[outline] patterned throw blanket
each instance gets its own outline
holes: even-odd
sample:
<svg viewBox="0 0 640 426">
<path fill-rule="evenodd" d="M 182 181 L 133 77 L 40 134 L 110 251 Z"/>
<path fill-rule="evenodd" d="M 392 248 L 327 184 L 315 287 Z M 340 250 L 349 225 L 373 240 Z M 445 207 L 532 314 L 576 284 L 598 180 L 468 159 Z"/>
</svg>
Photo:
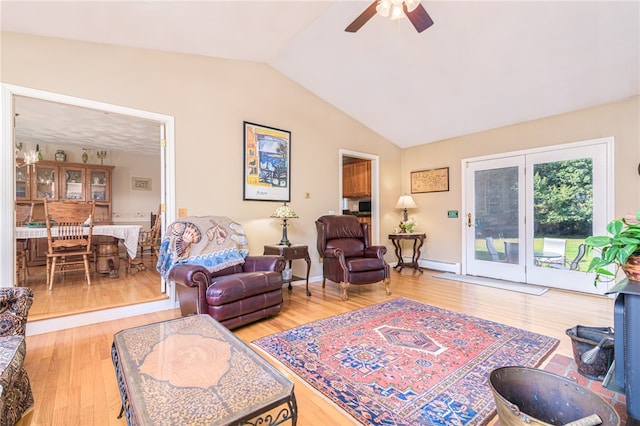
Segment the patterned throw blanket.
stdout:
<svg viewBox="0 0 640 426">
<path fill-rule="evenodd" d="M 217 271 L 238 264 L 242 264 L 248 253 L 246 236 L 241 225 L 224 216 L 191 216 L 178 219 L 168 227 L 161 245 L 156 268 L 161 275 L 166 279 L 174 266 L 181 264 L 202 265 L 211 272 Z"/>
</svg>

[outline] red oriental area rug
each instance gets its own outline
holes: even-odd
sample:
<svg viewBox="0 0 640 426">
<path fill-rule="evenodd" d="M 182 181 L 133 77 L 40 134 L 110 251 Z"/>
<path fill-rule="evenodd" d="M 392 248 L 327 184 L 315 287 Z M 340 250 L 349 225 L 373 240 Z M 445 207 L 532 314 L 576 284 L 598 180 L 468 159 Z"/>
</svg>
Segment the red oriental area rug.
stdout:
<svg viewBox="0 0 640 426">
<path fill-rule="evenodd" d="M 511 365 L 537 367 L 559 342 L 554 338 L 402 298 L 389 301 L 308 324 L 256 340 L 254 344 L 279 361 L 359 422 L 374 425 L 483 425 L 495 415 L 495 405 L 488 381 L 489 373 L 495 368 Z"/>
</svg>

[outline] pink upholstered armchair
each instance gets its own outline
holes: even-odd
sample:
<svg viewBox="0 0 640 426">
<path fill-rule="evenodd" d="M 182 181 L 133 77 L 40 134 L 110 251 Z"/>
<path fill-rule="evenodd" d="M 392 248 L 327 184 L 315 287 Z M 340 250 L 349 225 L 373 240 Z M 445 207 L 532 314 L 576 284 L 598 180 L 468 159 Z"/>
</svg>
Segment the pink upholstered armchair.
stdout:
<svg viewBox="0 0 640 426">
<path fill-rule="evenodd" d="M 323 289 L 327 279 L 340 284 L 342 288 L 342 300 L 348 300 L 347 290 L 350 285 L 369 284 L 384 281 L 386 292 L 390 296 L 390 268 L 383 257 L 387 250 L 385 246 L 369 246 L 369 239 L 368 224 L 359 222 L 355 216 L 347 215 L 329 215 L 320 217 L 316 222 L 317 232 L 317 246 L 318 252 L 323 259 Z"/>
</svg>

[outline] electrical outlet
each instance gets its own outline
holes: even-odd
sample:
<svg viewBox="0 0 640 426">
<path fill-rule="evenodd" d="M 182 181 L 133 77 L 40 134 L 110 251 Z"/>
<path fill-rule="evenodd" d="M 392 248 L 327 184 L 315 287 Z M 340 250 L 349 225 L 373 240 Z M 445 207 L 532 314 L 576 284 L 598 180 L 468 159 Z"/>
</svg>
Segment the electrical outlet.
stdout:
<svg viewBox="0 0 640 426">
<path fill-rule="evenodd" d="M 179 208 L 178 211 L 178 217 L 181 218 L 186 217 L 187 215 L 187 209 L 185 208 Z"/>
</svg>

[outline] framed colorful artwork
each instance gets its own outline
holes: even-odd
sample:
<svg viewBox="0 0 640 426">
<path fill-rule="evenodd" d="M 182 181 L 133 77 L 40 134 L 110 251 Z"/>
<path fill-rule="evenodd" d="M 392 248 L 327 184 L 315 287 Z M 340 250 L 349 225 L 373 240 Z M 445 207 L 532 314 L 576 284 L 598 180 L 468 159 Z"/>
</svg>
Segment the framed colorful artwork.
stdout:
<svg viewBox="0 0 640 426">
<path fill-rule="evenodd" d="M 243 200 L 275 201 L 289 202 L 291 190 L 291 133 L 288 131 L 244 121 L 243 125 L 244 129 L 244 175 Z"/>
</svg>

